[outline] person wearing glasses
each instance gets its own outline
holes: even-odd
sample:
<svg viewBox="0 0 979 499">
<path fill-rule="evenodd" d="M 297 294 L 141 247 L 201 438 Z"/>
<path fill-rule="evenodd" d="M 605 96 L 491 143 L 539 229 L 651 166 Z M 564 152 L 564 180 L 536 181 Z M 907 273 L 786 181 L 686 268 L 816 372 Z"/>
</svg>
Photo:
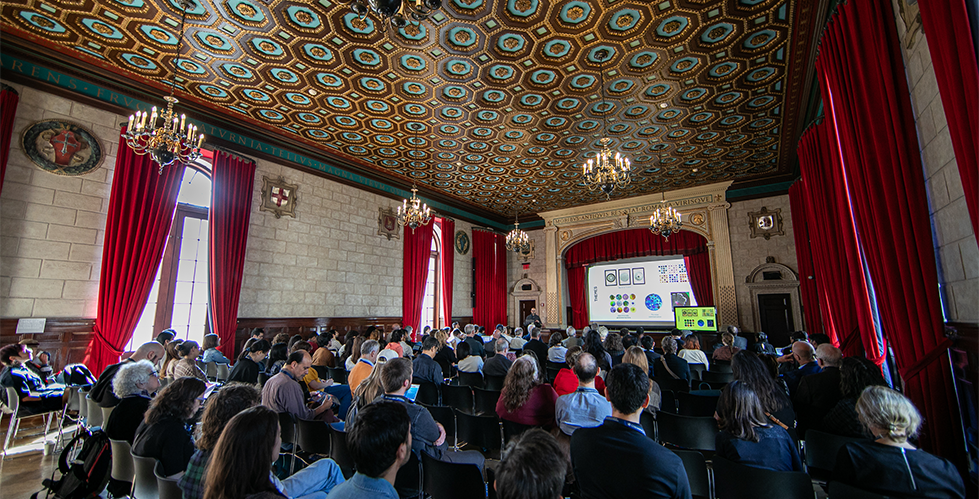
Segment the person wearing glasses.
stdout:
<svg viewBox="0 0 979 499">
<path fill-rule="evenodd" d="M 112 379 L 113 394 L 119 401 L 102 427 L 109 439 L 125 441 L 132 445 L 138 428 L 142 422 L 153 397 L 161 385 L 156 368 L 150 360 L 143 360 L 123 364 Z M 110 479 L 107 490 L 116 498 L 128 495 L 132 487 L 132 482 Z"/>
</svg>

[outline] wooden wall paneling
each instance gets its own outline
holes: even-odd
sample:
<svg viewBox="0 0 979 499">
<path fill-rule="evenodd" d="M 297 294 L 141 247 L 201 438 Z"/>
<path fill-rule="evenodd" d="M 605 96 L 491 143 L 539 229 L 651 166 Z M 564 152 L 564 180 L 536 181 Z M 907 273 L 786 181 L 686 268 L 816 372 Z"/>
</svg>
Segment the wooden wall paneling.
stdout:
<svg viewBox="0 0 979 499">
<path fill-rule="evenodd" d="M 24 335 L 16 335 L 17 318 L 0 319 L 0 346 L 18 342 L 26 338 L 32 338 L 38 341 L 40 350 L 49 352 L 52 356 L 51 363 L 55 371 L 62 369 L 65 365 L 83 362 L 90 339 L 94 331 L 94 318 L 47 318 L 44 332 L 40 334 Z"/>
</svg>

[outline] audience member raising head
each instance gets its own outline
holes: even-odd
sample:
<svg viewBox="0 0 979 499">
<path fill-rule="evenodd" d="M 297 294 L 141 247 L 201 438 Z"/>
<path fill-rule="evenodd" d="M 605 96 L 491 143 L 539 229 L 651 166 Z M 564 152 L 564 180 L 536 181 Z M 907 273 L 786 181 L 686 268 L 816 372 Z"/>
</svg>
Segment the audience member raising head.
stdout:
<svg viewBox="0 0 979 499">
<path fill-rule="evenodd" d="M 715 416 L 722 431 L 715 436 L 716 454 L 729 460 L 750 466 L 778 471 L 802 471 L 801 461 L 792 439 L 786 430 L 770 421 L 767 417 L 755 392 L 742 381 L 734 381 L 726 386 L 719 397 Z"/>
<path fill-rule="evenodd" d="M 832 479 L 878 494 L 897 497 L 965 498 L 964 483 L 956 468 L 948 461 L 917 448 L 908 441 L 917 435 L 922 421 L 918 409 L 903 395 L 884 386 L 868 386 L 861 394 L 856 405 L 860 421 L 876 440 L 860 440 L 848 443 L 839 451 Z"/>
<path fill-rule="evenodd" d="M 540 429 L 531 429 L 514 438 L 503 452 L 493 485 L 499 499 L 554 499 L 561 498 L 566 472 L 566 463 L 563 453 L 554 437 Z"/>
<path fill-rule="evenodd" d="M 349 387 L 358 387 L 364 379 L 366 379 L 371 372 L 377 360 L 378 355 L 380 351 L 380 346 L 378 342 L 374 340 L 369 340 L 360 342 L 360 350 L 358 358 L 350 371 L 348 378 Z"/>
<path fill-rule="evenodd" d="M 184 471 L 195 449 L 191 435 L 185 426 L 195 415 L 202 403 L 201 396 L 206 388 L 205 383 L 197 378 L 183 377 L 175 380 L 166 387 L 151 401 L 143 421 L 137 430 L 131 451 L 135 455 L 157 458 L 162 464 L 164 473 L 168 476 Z"/>
<path fill-rule="evenodd" d="M 267 493 L 280 497 L 285 497 L 276 488 L 270 477 L 271 464 L 278 457 L 281 438 L 277 413 L 261 405 L 243 411 L 232 418 L 218 440 L 212 453 L 204 481 L 205 485 L 204 499 L 242 499 L 258 493 Z"/>
<path fill-rule="evenodd" d="M 764 410 L 774 422 L 776 420 L 789 427 L 794 427 L 795 413 L 791 403 L 785 392 L 784 388 L 773 378 L 769 369 L 755 353 L 742 350 L 733 356 L 732 361 L 733 378 L 742 382 L 753 390 L 761 403 Z"/>
<path fill-rule="evenodd" d="M 330 499 L 357 499 L 361 498 L 394 499 L 399 497 L 394 485 L 398 471 L 410 459 L 412 446 L 411 421 L 404 405 L 398 403 L 380 401 L 365 407 L 348 431 L 347 439 L 348 447 L 356 468 L 356 474 L 349 480 L 335 487 L 330 495 Z"/>
<path fill-rule="evenodd" d="M 158 334 L 155 339 L 156 342 L 165 347 L 175 336 L 175 330 L 171 329 L 165 329 Z"/>
<path fill-rule="evenodd" d="M 503 388 L 497 403 L 496 411 L 502 419 L 525 425 L 553 427 L 554 421 L 554 408 L 558 395 L 550 384 L 542 384 L 536 360 L 528 354 L 520 357 L 513 364 L 506 376 Z"/>
</svg>

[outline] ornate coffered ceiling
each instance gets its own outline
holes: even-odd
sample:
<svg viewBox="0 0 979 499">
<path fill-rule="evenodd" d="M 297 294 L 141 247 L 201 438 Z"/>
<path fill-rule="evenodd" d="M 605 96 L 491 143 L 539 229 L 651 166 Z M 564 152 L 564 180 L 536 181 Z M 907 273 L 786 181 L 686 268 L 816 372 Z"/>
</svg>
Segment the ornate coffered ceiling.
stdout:
<svg viewBox="0 0 979 499">
<path fill-rule="evenodd" d="M 229 118 L 307 145 L 404 185 L 414 178 L 428 191 L 496 215 L 512 214 L 515 205 L 557 209 L 604 200 L 581 184 L 580 163 L 597 150 L 604 116 L 609 116 L 614 146 L 631 156 L 636 174 L 632 184 L 612 197 L 632 196 L 729 180 L 745 183 L 790 175 L 791 138 L 797 125 L 802 79 L 809 53 L 810 0 L 666 0 L 661 2 L 508 0 L 445 0 L 444 10 L 431 21 L 384 33 L 377 18 L 358 19 L 342 1 L 199 0 L 187 17 L 188 29 L 179 73 L 178 96 L 191 103 L 209 103 Z M 10 0 L 1 7 L 4 36 L 45 41 L 55 49 L 85 63 L 113 67 L 131 80 L 165 80 L 171 70 L 180 15 L 176 0 Z M 605 66 L 608 106 L 600 103 L 598 51 L 607 49 L 613 54 Z M 417 139 L 409 124 L 423 122 L 425 127 Z"/>
</svg>

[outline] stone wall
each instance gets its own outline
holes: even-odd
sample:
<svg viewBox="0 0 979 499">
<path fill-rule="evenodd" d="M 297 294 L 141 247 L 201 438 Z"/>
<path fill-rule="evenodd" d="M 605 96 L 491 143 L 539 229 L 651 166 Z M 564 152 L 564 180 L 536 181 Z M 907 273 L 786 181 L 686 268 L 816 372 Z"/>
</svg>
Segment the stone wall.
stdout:
<svg viewBox="0 0 979 499">
<path fill-rule="evenodd" d="M 920 20 L 906 23 L 895 1 L 896 22 L 906 66 L 926 182 L 933 233 L 939 268 L 943 302 L 947 320 L 974 323 L 979 322 L 979 248 L 971 226 L 962 183 L 955 157 L 942 100 L 939 91 L 926 35 L 921 31 Z M 914 12 L 906 12 L 906 16 L 914 20 Z M 908 7 L 916 12 L 917 6 Z"/>
<path fill-rule="evenodd" d="M 455 256 L 453 274 L 453 290 L 452 317 L 469 317 L 473 315 L 472 298 L 472 285 L 473 281 L 472 274 L 472 224 L 461 220 L 455 219 L 455 232 L 463 231 L 468 235 L 470 242 L 470 249 L 464 256 L 454 249 L 454 235 L 453 239 L 453 247 L 448 249 L 454 252 Z"/>
<path fill-rule="evenodd" d="M 508 252 L 508 284 L 507 291 L 508 321 L 510 326 L 519 326 L 519 307 L 515 305 L 512 293 L 514 285 L 521 279 L 528 278 L 534 281 L 542 291 L 538 303 L 538 313 L 544 322 L 554 319 L 546 317 L 547 308 L 540 303 L 546 301 L 546 292 L 544 288 L 546 284 L 545 235 L 543 229 L 539 229 L 526 231 L 534 246 L 533 258 L 522 257 L 513 252 Z M 555 322 L 564 322 L 563 316 Z M 528 263 L 528 269 L 524 270 L 523 265 Z"/>
<path fill-rule="evenodd" d="M 0 317 L 95 317 L 105 224 L 118 138 L 118 125 L 123 117 L 25 86 L 3 81 L 18 91 L 20 96 L 12 137 L 10 153 L 0 199 Z M 72 121 L 92 131 L 101 141 L 105 157 L 101 167 L 85 176 L 75 177 L 60 176 L 40 170 L 24 154 L 20 139 L 25 129 L 35 122 L 49 119 L 63 119 Z"/>
</svg>

